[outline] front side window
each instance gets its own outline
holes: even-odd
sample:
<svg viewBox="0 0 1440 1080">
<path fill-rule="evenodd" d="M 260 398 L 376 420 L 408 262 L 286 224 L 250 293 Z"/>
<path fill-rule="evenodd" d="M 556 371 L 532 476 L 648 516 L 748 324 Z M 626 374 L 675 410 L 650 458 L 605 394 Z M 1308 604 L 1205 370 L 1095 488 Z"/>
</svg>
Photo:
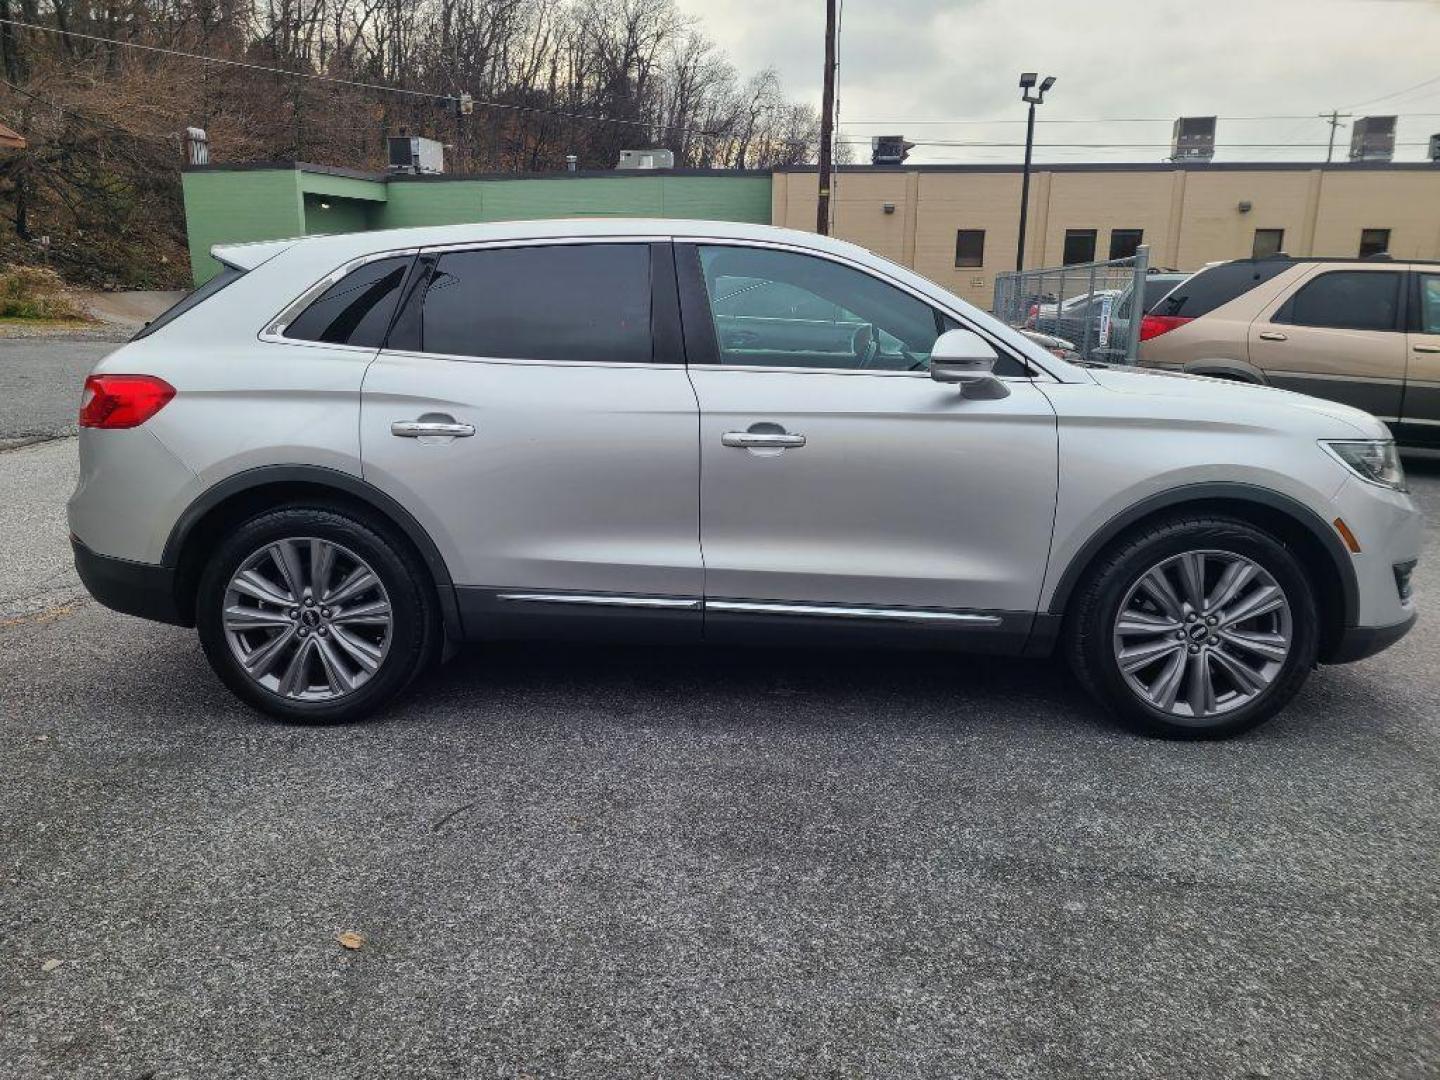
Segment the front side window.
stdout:
<svg viewBox="0 0 1440 1080">
<path fill-rule="evenodd" d="M 1440 275 L 1434 274 L 1420 275 L 1419 329 L 1423 334 L 1440 334 Z"/>
<path fill-rule="evenodd" d="M 722 364 L 798 368 L 904 371 L 928 371 L 930 353 L 939 334 L 959 325 L 909 294 L 862 271 L 818 257 L 763 248 L 703 246 L 698 251 Z M 998 375 L 1025 375 L 1021 363 L 1002 356 L 995 369 Z"/>
<path fill-rule="evenodd" d="M 418 349 L 424 352 L 491 358 L 612 363 L 648 363 L 652 360 L 650 251 L 644 244 L 574 244 L 452 251 L 440 254 L 420 302 Z"/>
<path fill-rule="evenodd" d="M 1358 253 L 1360 258 L 1368 258 L 1388 253 L 1390 245 L 1390 229 L 1368 228 L 1362 230 Z"/>
<path fill-rule="evenodd" d="M 1066 229 L 1063 250 L 1063 264 L 1070 265 L 1091 262 L 1095 260 L 1097 229 Z"/>
<path fill-rule="evenodd" d="M 345 276 L 325 291 L 283 329 L 283 336 L 289 339 L 377 348 L 383 344 L 406 272 L 413 260 L 412 255 L 379 259 L 366 263 Z"/>
<path fill-rule="evenodd" d="M 1283 250 L 1284 236 L 1284 229 L 1256 228 L 1252 244 L 1252 258 L 1268 258 L 1279 254 Z"/>
<path fill-rule="evenodd" d="M 1401 275 L 1397 272 L 1333 271 L 1315 276 L 1281 307 L 1274 321 L 1301 326 L 1378 331 L 1394 330 L 1396 326 Z"/>
<path fill-rule="evenodd" d="M 1111 229 L 1110 240 L 1109 259 L 1113 260 L 1126 259 L 1134 257 L 1143 239 L 1143 229 Z"/>
</svg>

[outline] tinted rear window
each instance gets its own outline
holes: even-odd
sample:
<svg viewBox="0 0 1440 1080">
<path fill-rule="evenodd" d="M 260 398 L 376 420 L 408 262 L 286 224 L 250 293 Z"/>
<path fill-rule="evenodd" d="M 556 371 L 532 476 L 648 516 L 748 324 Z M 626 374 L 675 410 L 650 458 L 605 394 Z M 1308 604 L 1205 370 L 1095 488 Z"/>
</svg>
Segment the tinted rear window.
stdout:
<svg viewBox="0 0 1440 1080">
<path fill-rule="evenodd" d="M 1228 263 L 1202 270 L 1177 287 L 1160 301 L 1153 311 L 1157 314 L 1168 316 L 1198 317 L 1226 304 L 1295 265 L 1292 259 L 1264 259 L 1260 260 L 1244 260 Z"/>
<path fill-rule="evenodd" d="M 421 313 L 421 351 L 470 356 L 558 361 L 640 363 L 652 360 L 650 254 L 645 244 L 589 244 L 506 248 L 445 253 L 441 255 L 425 291 Z"/>
<path fill-rule="evenodd" d="M 1183 277 L 1166 276 L 1168 277 L 1153 277 L 1147 278 L 1144 292 L 1144 312 L 1149 312 L 1157 302 L 1184 280 Z"/>
<path fill-rule="evenodd" d="M 138 340 L 148 336 L 213 296 L 244 275 L 246 271 L 230 266 L 224 265 L 221 271 L 156 317 L 145 324 L 130 340 Z"/>
<path fill-rule="evenodd" d="M 415 256 L 407 255 L 377 260 L 364 264 L 327 289 L 284 329 L 283 336 L 292 339 L 377 348 L 383 344 L 405 275 Z"/>
</svg>

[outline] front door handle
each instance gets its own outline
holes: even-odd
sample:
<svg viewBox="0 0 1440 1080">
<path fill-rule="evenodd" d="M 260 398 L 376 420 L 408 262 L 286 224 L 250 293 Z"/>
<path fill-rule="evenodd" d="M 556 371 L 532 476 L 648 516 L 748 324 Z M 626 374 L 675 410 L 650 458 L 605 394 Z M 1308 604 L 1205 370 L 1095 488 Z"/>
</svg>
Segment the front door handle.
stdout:
<svg viewBox="0 0 1440 1080">
<path fill-rule="evenodd" d="M 806 444 L 806 437 L 802 434 L 742 431 L 731 431 L 722 434 L 722 444 L 727 447 L 755 449 L 778 449 L 802 447 Z"/>
<path fill-rule="evenodd" d="M 1420 353 L 1440 353 L 1440 345 L 1417 344 L 1412 347 L 1414 351 Z"/>
<path fill-rule="evenodd" d="M 476 430 L 473 424 L 446 421 L 411 420 L 413 421 L 394 421 L 391 426 L 391 434 L 397 437 L 408 438 L 440 437 L 461 438 L 475 436 Z"/>
<path fill-rule="evenodd" d="M 1285 333 L 1270 331 L 1259 332 L 1258 336 L 1261 340 L 1272 341 L 1284 341 L 1288 340 L 1287 335 L 1283 334 Z"/>
</svg>

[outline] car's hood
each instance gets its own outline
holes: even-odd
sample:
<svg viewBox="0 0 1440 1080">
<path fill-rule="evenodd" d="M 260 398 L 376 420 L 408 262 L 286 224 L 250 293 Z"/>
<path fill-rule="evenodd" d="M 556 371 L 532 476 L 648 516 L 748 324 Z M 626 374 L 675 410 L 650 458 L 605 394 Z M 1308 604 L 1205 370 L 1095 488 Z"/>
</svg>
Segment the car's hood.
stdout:
<svg viewBox="0 0 1440 1080">
<path fill-rule="evenodd" d="M 1279 419 L 1282 413 L 1293 423 L 1308 414 L 1313 420 L 1317 437 L 1335 437 L 1391 438 L 1386 425 L 1365 411 L 1338 403 L 1276 388 L 1235 381 L 1146 368 L 1101 366 L 1087 369 L 1099 385 L 1113 391 L 1155 399 L 1165 399 L 1172 404 L 1157 412 L 1167 412 L 1180 405 L 1191 418 L 1204 413 L 1215 419 L 1257 418 L 1271 412 Z"/>
</svg>

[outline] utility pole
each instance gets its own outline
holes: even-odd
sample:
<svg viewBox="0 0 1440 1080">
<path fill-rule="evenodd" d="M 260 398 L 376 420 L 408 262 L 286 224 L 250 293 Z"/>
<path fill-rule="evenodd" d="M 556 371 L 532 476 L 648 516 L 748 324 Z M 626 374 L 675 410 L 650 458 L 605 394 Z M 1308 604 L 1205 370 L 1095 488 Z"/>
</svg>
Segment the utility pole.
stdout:
<svg viewBox="0 0 1440 1080">
<path fill-rule="evenodd" d="M 819 179 L 816 232 L 822 235 L 828 235 L 829 231 L 835 80 L 836 26 L 837 0 L 826 0 L 826 20 L 824 58 L 824 83 L 820 132 L 819 161 Z"/>
<path fill-rule="evenodd" d="M 1331 163 L 1333 159 L 1333 153 L 1336 133 L 1340 120 L 1351 118 L 1354 114 L 1340 114 L 1337 109 L 1328 114 L 1319 114 L 1320 118 L 1327 121 L 1330 126 L 1330 132 L 1327 150 L 1326 162 Z"/>
</svg>

